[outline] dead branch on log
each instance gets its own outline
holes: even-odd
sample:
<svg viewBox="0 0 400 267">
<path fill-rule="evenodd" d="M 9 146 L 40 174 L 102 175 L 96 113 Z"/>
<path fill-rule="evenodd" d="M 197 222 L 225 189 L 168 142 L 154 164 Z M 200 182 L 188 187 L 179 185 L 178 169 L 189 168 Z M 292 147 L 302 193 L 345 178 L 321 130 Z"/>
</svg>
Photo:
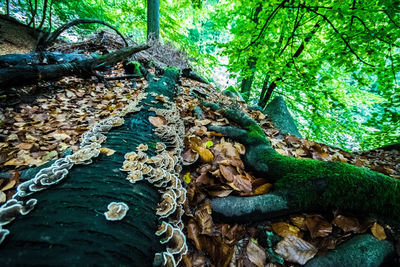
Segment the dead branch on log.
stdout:
<svg viewBox="0 0 400 267">
<path fill-rule="evenodd" d="M 6 88 L 17 85 L 32 84 L 44 80 L 56 80 L 69 75 L 75 75 L 88 76 L 92 75 L 94 70 L 108 66 L 112 66 L 135 53 L 148 48 L 147 44 L 142 46 L 127 47 L 106 55 L 101 56 L 96 58 L 81 60 L 72 63 L 68 63 L 48 65 L 20 65 L 7 68 L 0 68 L 0 88 Z"/>
<path fill-rule="evenodd" d="M 89 19 L 77 19 L 61 26 L 51 33 L 40 40 L 39 41 L 36 49 L 37 51 L 44 50 L 52 44 L 53 44 L 60 34 L 69 28 L 70 28 L 79 24 L 91 24 L 93 23 L 105 25 L 113 30 L 121 37 L 125 44 L 125 46 L 128 46 L 128 43 L 123 35 L 114 27 L 108 23 L 101 20 Z"/>
</svg>

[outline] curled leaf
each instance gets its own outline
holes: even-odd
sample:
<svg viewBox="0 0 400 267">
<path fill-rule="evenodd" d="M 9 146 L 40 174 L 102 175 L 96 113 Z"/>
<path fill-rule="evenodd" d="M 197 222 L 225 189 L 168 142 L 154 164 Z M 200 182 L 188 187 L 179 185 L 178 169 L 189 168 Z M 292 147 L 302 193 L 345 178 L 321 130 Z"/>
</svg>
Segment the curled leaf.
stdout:
<svg viewBox="0 0 400 267">
<path fill-rule="evenodd" d="M 281 241 L 277 245 L 275 252 L 282 256 L 285 260 L 290 262 L 297 263 L 303 265 L 315 256 L 318 250 L 314 246 L 307 242 L 302 239 L 292 235 L 288 235 Z"/>
</svg>

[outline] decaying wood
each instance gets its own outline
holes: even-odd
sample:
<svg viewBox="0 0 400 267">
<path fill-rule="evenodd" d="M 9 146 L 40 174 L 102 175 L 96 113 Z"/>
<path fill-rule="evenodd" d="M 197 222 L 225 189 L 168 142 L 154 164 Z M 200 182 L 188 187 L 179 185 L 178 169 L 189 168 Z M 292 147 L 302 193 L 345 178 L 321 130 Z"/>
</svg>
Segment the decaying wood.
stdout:
<svg viewBox="0 0 400 267">
<path fill-rule="evenodd" d="M 133 54 L 148 48 L 148 45 L 134 46 L 124 48 L 112 53 L 90 59 L 79 60 L 75 62 L 47 65 L 17 65 L 12 67 L 0 69 L 0 88 L 7 88 L 13 86 L 28 84 L 32 84 L 44 80 L 56 80 L 69 75 L 73 75 L 88 76 L 92 75 L 93 71 L 104 67 L 111 66 L 127 58 Z"/>
</svg>

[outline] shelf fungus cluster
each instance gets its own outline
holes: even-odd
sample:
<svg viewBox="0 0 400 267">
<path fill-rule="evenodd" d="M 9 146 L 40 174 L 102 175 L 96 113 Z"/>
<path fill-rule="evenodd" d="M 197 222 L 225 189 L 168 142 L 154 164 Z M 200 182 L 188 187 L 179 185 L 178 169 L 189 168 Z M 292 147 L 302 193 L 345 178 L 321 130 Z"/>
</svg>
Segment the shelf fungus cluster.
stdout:
<svg viewBox="0 0 400 267">
<path fill-rule="evenodd" d="M 157 109 L 151 108 L 157 115 L 165 118 L 167 124 L 158 126 L 154 130 L 156 134 L 162 141 L 155 144 L 156 156 L 149 157 L 146 153 L 148 146 L 143 144 L 139 145 L 136 152 L 127 153 L 121 170 L 128 172 L 127 178 L 132 184 L 143 180 L 147 181 L 157 188 L 161 195 L 161 200 L 156 211 L 156 215 L 160 218 L 161 223 L 156 235 L 160 237 L 161 243 L 166 245 L 166 251 L 155 254 L 154 265 L 171 266 L 177 266 L 182 259 L 182 255 L 186 254 L 187 250 L 186 238 L 182 231 L 183 227 L 182 218 L 183 212 L 183 204 L 186 200 L 186 191 L 183 187 L 179 175 L 181 168 L 181 153 L 183 145 L 184 127 L 178 110 L 174 104 L 172 105 L 164 103 L 165 109 Z"/>
<path fill-rule="evenodd" d="M 123 116 L 131 112 L 138 111 L 137 104 L 148 95 L 145 93 L 140 93 L 136 99 L 131 100 L 127 106 L 118 114 L 107 118 L 99 122 L 90 130 L 82 135 L 82 142 L 78 151 L 64 158 L 57 159 L 51 166 L 40 170 L 33 178 L 22 183 L 17 187 L 17 191 L 13 197 L 0 207 L 0 244 L 10 232 L 7 230 L 1 227 L 7 224 L 14 220 L 19 215 L 26 215 L 32 210 L 37 202 L 37 199 L 25 199 L 29 196 L 63 180 L 67 175 L 72 166 L 79 164 L 90 164 L 93 158 L 97 157 L 100 153 L 101 144 L 106 141 L 106 134 L 111 128 L 123 125 L 124 121 Z"/>
</svg>

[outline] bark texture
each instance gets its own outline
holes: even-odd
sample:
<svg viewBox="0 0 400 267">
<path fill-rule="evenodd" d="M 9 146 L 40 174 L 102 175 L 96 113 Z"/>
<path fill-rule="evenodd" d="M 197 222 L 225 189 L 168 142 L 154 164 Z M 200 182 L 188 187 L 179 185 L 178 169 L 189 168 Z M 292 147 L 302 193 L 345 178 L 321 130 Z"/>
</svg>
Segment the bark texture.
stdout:
<svg viewBox="0 0 400 267">
<path fill-rule="evenodd" d="M 19 217 L 7 227 L 10 233 L 0 247 L 1 266 L 24 266 L 28 265 L 49 266 L 151 266 L 155 252 L 163 251 L 159 241 L 155 234 L 158 224 L 155 212 L 160 197 L 158 193 L 148 182 L 129 183 L 126 179 L 126 174 L 120 171 L 124 158 L 125 153 L 135 151 L 137 146 L 142 143 L 149 144 L 149 156 L 155 155 L 153 145 L 160 140 L 153 132 L 153 127 L 148 120 L 148 116 L 155 116 L 154 112 L 148 111 L 151 106 L 160 108 L 161 104 L 153 104 L 154 97 L 149 94 L 147 98 L 142 101 L 143 108 L 140 112 L 126 116 L 124 125 L 112 129 L 107 135 L 107 142 L 102 146 L 116 150 L 115 154 L 109 156 L 101 155 L 89 165 L 83 165 L 74 166 L 70 171 L 67 178 L 53 187 L 34 195 L 38 200 L 38 204 L 32 212 L 25 216 Z M 175 85 L 179 73 L 175 70 L 167 70 L 161 80 L 149 82 L 148 93 L 153 92 L 167 96 L 172 100 L 176 92 Z M 129 207 L 126 217 L 119 221 L 107 221 L 103 213 L 107 210 L 107 205 L 111 202 L 125 202 Z"/>
</svg>

